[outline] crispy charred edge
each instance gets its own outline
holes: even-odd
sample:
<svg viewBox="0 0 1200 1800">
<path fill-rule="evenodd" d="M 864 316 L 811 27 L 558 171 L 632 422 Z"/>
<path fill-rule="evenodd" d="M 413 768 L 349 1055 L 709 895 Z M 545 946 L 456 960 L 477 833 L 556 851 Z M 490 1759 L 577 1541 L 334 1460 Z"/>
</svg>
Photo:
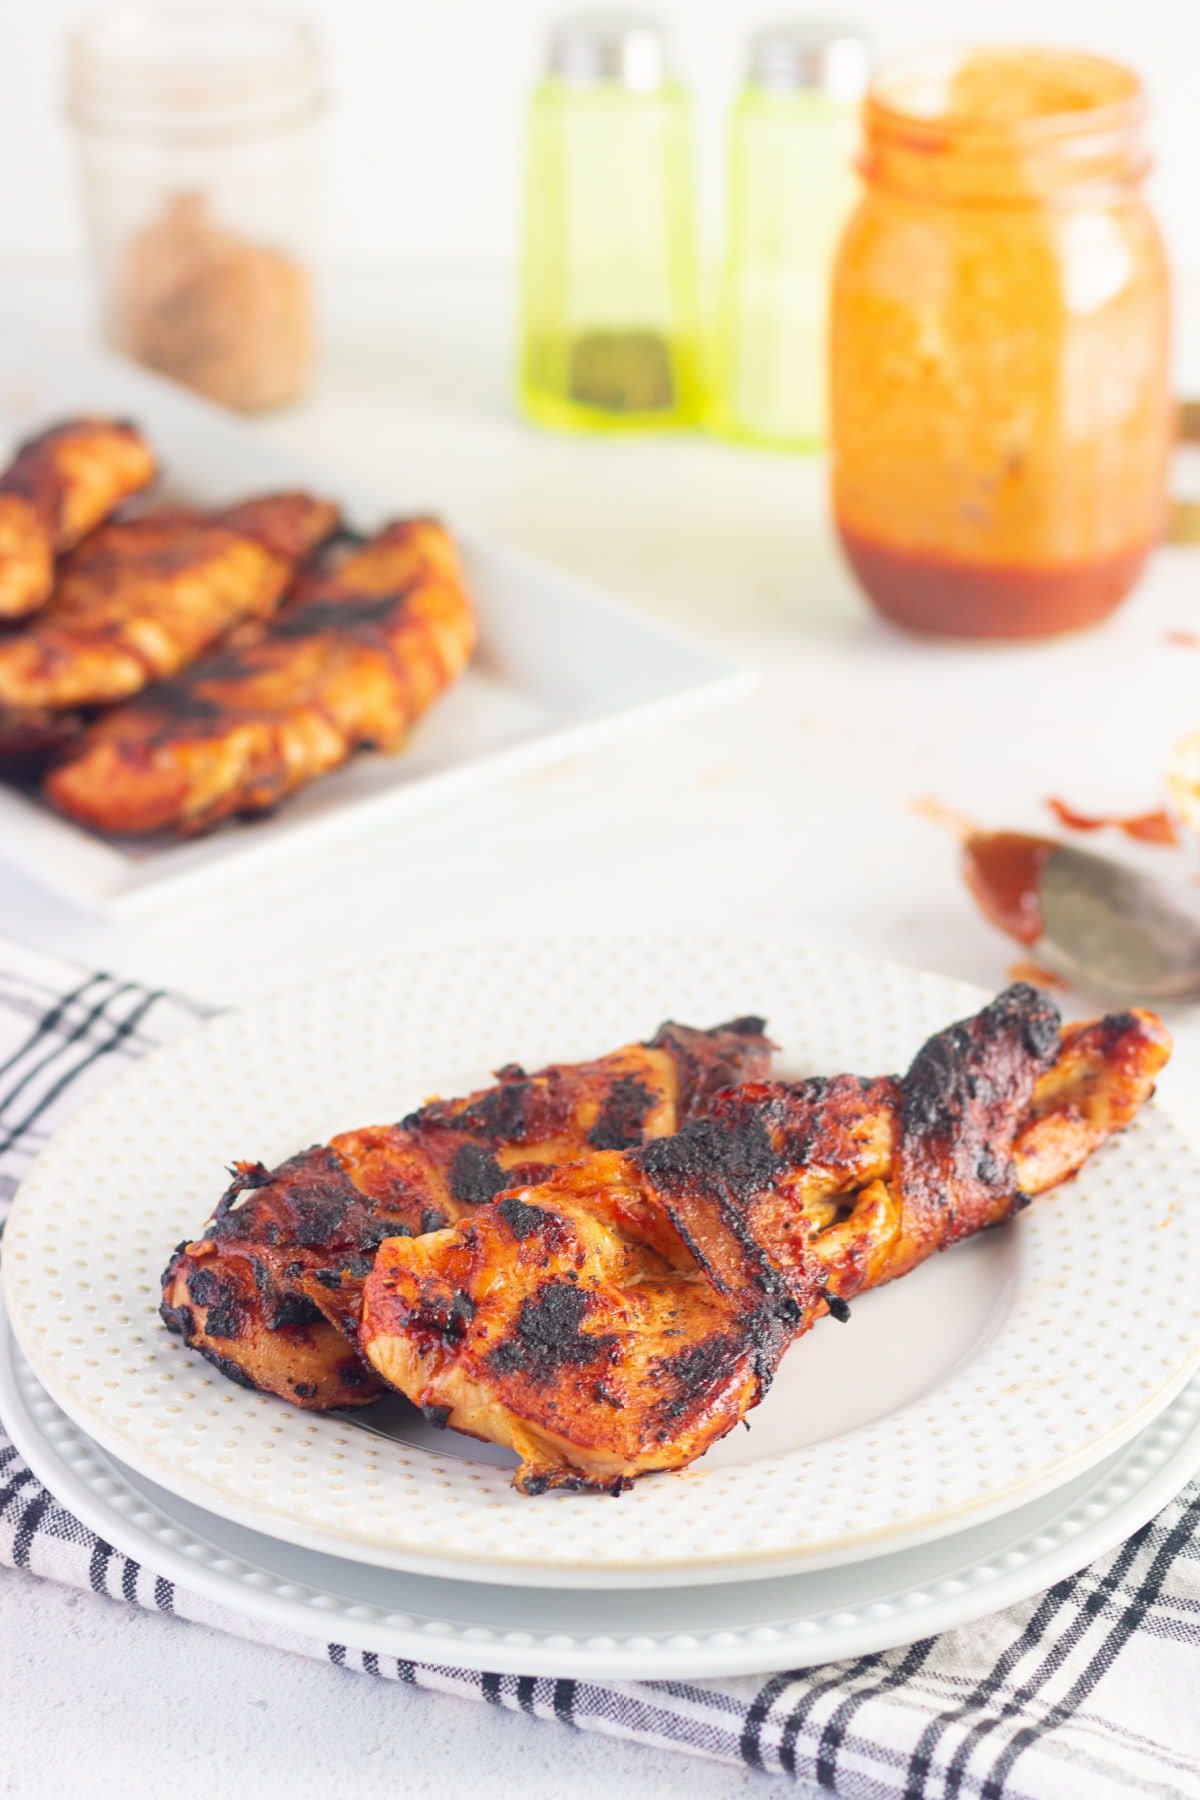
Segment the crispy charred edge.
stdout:
<svg viewBox="0 0 1200 1800">
<path fill-rule="evenodd" d="M 521 1064 L 509 1063 L 494 1071 L 494 1085 L 468 1097 L 465 1103 L 458 1100 L 434 1100 L 400 1118 L 400 1128 L 416 1135 L 431 1129 L 445 1129 L 480 1142 L 480 1149 L 526 1143 L 535 1127 L 541 1088 L 561 1083 L 564 1071 L 560 1064 L 529 1074 Z"/>
<path fill-rule="evenodd" d="M 9 465 L 0 474 L 0 493 L 14 495 L 27 502 L 43 528 L 54 537 L 60 529 L 66 496 L 62 475 L 54 454 L 57 447 L 76 439 L 107 440 L 110 448 L 116 439 L 143 454 L 145 461 L 144 475 L 136 481 L 122 480 L 114 483 L 112 495 L 113 506 L 150 483 L 158 471 L 154 451 L 133 421 L 97 416 L 82 416 L 61 420 L 42 429 L 20 442 Z"/>
<path fill-rule="evenodd" d="M 774 1046 L 764 1035 L 764 1021 L 749 1017 L 707 1029 L 666 1022 L 645 1047 L 665 1050 L 676 1067 L 679 1116 L 680 1120 L 703 1113 L 719 1091 L 766 1073 Z M 531 1073 L 515 1062 L 495 1070 L 495 1085 L 470 1098 L 466 1105 L 458 1101 L 434 1101 L 401 1119 L 402 1128 L 418 1132 L 438 1126 L 483 1141 L 479 1147 L 525 1144 L 542 1125 L 541 1109 L 547 1089 L 560 1086 L 580 1069 L 594 1069 L 596 1065 L 549 1065 Z M 646 1117 L 661 1097 L 638 1077 L 620 1073 L 610 1083 L 588 1140 L 592 1149 L 627 1149 L 642 1143 Z M 518 1184 L 514 1178 L 494 1189 Z"/>
<path fill-rule="evenodd" d="M 195 1350 L 227 1379 L 236 1385 L 253 1392 L 263 1391 L 239 1362 L 215 1349 L 198 1328 L 193 1311 L 186 1303 L 172 1308 L 164 1302 L 159 1310 L 167 1329 L 183 1337 L 189 1348 Z"/>
<path fill-rule="evenodd" d="M 535 1469 L 520 1468 L 513 1475 L 512 1486 L 525 1497 L 537 1497 L 551 1491 L 580 1493 L 584 1492 L 601 1493 L 616 1498 L 631 1489 L 636 1478 L 619 1474 L 615 1476 L 589 1476 L 583 1471 L 566 1467 L 552 1468 L 540 1466 Z"/>
<path fill-rule="evenodd" d="M 919 1050 L 901 1084 L 901 1132 L 893 1180 L 909 1228 L 935 1229 L 942 1247 L 985 1224 L 999 1224 L 1026 1203 L 1017 1183 L 1014 1145 L 1021 1119 L 1029 1113 L 1038 1079 L 1054 1065 L 1063 1042 L 1061 1014 L 1049 996 L 1027 983 L 1012 986 L 974 1016 L 937 1033 Z"/>
<path fill-rule="evenodd" d="M 769 1072 L 771 1057 L 777 1047 L 766 1035 L 766 1020 L 757 1015 L 744 1015 L 702 1032 L 671 1020 L 664 1021 L 646 1047 L 665 1050 L 675 1065 L 679 1097 L 679 1118 L 681 1125 L 706 1113 L 718 1093 L 727 1088 L 764 1078 Z"/>
<path fill-rule="evenodd" d="M 358 1356 L 356 1346 L 347 1340 L 336 1360 L 314 1343 L 311 1333 L 346 1335 L 303 1294 L 280 1290 L 264 1260 L 251 1254 L 230 1256 L 210 1239 L 180 1242 L 163 1272 L 160 1314 L 164 1324 L 229 1379 L 250 1390 L 273 1394 L 303 1408 L 358 1407 L 375 1401 L 383 1390 L 373 1370 Z M 256 1378 L 253 1368 L 265 1335 L 276 1364 L 269 1369 L 273 1379 Z M 248 1271 L 253 1284 L 250 1292 L 245 1285 Z"/>
<path fill-rule="evenodd" d="M 18 444 L 13 459 L 14 463 L 24 456 L 86 431 L 108 430 L 135 441 L 141 446 L 144 442 L 136 422 L 131 419 L 96 415 L 82 415 L 69 417 L 50 423 L 24 439 Z M 8 478 L 0 475 L 0 486 Z"/>
</svg>

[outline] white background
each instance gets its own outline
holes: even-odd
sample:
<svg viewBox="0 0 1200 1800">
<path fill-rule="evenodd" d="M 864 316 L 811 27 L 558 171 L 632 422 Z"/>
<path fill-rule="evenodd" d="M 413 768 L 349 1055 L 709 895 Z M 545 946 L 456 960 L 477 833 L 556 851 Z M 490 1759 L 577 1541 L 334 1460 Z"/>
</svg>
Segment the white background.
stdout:
<svg viewBox="0 0 1200 1800">
<path fill-rule="evenodd" d="M 568 0 L 310 0 L 305 10 L 320 28 L 326 48 L 329 96 L 325 239 L 332 259 L 384 265 L 426 260 L 499 264 L 511 260 L 517 230 L 524 103 L 537 74 L 546 22 L 572 7 Z M 1141 68 L 1151 88 L 1160 165 L 1155 184 L 1178 262 L 1200 267 L 1200 6 L 1189 0 L 849 0 L 845 14 L 861 21 L 880 51 L 945 39 L 1054 41 L 1114 53 Z M 0 66 L 0 256 L 64 257 L 78 252 L 82 239 L 69 132 L 62 109 L 64 43 L 71 24 L 97 9 L 93 0 L 0 0 L 5 55 Z M 647 9 L 667 22 L 678 67 L 696 99 L 698 154 L 711 229 L 719 190 L 725 120 L 739 80 L 748 32 L 780 14 L 841 11 L 836 0 L 791 7 L 783 0 L 649 0 Z"/>
<path fill-rule="evenodd" d="M 330 62 L 327 237 L 332 260 L 376 269 L 331 276 L 323 380 L 307 406 L 252 428 L 395 499 L 427 503 L 596 580 L 629 600 L 715 633 L 766 672 L 753 700 L 540 772 L 134 926 L 100 927 L 0 870 L 0 930 L 95 965 L 227 1003 L 416 944 L 597 929 L 775 931 L 887 955 L 998 986 L 1012 952 L 966 901 L 950 841 L 908 809 L 928 791 L 992 824 L 1045 830 L 1044 794 L 1058 789 L 1083 808 L 1136 810 L 1156 804 L 1171 742 L 1200 721 L 1200 660 L 1166 642 L 1166 630 L 1200 626 L 1200 552 L 1169 549 L 1109 631 L 1035 651 L 918 645 L 874 624 L 833 556 L 819 465 L 694 438 L 618 446 L 532 434 L 512 419 L 507 368 L 522 115 L 550 5 L 544 0 L 312 0 Z M 782 1796 L 786 1785 L 431 1698 L 128 1610 L 0 1571 L 0 1686 L 6 1791 L 22 1796 L 157 1795 L 246 1794 L 322 1800 L 341 1779 L 358 1795 L 646 1797 Z M 1195 0 L 1021 0 L 968 7 L 949 0 L 856 0 L 881 46 L 947 37 L 1052 39 L 1111 50 L 1144 68 L 1155 100 L 1162 205 L 1179 263 L 1200 268 L 1200 8 Z M 61 98 L 63 33 L 88 7 L 65 0 L 0 0 L 0 297 L 79 340 L 89 308 L 86 284 L 29 266 L 77 259 L 82 241 Z M 696 98 L 711 199 L 744 35 L 788 0 L 675 0 L 661 6 Z M 1181 1043 L 1163 1096 L 1196 1122 L 1200 1035 L 1179 1018 Z M 441 274 L 439 263 L 497 273 Z"/>
</svg>

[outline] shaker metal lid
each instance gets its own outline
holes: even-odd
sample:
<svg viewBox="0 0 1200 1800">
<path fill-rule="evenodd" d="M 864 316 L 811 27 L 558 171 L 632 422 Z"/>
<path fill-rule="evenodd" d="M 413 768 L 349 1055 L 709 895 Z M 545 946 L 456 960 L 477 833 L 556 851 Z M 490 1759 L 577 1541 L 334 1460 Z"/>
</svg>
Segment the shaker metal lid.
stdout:
<svg viewBox="0 0 1200 1800">
<path fill-rule="evenodd" d="M 748 79 L 755 86 L 775 94 L 817 90 L 838 101 L 857 102 L 864 93 L 869 77 L 870 54 L 867 38 L 854 24 L 829 18 L 785 20 L 757 32 L 750 41 Z"/>
<path fill-rule="evenodd" d="M 616 84 L 636 92 L 651 92 L 663 86 L 669 71 L 665 37 L 660 24 L 644 15 L 620 11 L 587 11 L 565 16 L 552 27 L 547 46 L 547 72 L 569 83 L 583 85 Z"/>
</svg>

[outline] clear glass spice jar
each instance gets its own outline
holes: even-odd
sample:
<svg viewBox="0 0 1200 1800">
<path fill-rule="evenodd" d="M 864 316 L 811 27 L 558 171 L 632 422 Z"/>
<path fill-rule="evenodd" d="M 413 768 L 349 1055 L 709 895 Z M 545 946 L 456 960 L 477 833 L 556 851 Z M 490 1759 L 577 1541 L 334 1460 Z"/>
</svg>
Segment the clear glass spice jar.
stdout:
<svg viewBox="0 0 1200 1800">
<path fill-rule="evenodd" d="M 710 427 L 722 435 L 781 448 L 812 449 L 823 443 L 826 428 L 828 373 L 827 318 L 830 275 L 837 242 L 858 190 L 853 165 L 858 133 L 858 110 L 868 77 L 868 46 L 861 32 L 833 19 L 786 22 L 760 31 L 751 41 L 747 80 L 732 119 L 728 227 L 720 304 Z"/>
<path fill-rule="evenodd" d="M 1132 587 L 1163 528 L 1173 411 L 1169 395 L 1169 277 L 1161 235 L 1141 191 L 1147 167 L 1142 86 L 1130 69 L 1095 56 L 1041 48 L 930 53 L 896 64 L 873 82 L 863 111 L 863 197 L 845 230 L 835 267 L 831 331 L 832 506 L 843 546 L 868 596 L 889 618 L 913 628 L 958 636 L 1034 638 L 1088 625 L 1110 613 Z"/>
<path fill-rule="evenodd" d="M 312 254 L 315 220 L 315 127 L 321 100 L 318 46 L 306 22 L 279 12 L 212 5 L 119 5 L 82 26 L 70 40 L 68 104 L 78 135 L 88 218 L 98 277 L 105 338 L 114 348 L 222 403 L 253 413 L 298 398 L 308 384 L 313 358 Z"/>
<path fill-rule="evenodd" d="M 663 33 L 651 22 L 631 15 L 600 13 L 567 18 L 550 35 L 547 74 L 531 105 L 526 198 L 520 392 L 523 409 L 535 422 L 559 428 L 604 431 L 673 427 L 697 421 L 701 408 L 699 304 L 687 97 L 669 72 Z"/>
</svg>

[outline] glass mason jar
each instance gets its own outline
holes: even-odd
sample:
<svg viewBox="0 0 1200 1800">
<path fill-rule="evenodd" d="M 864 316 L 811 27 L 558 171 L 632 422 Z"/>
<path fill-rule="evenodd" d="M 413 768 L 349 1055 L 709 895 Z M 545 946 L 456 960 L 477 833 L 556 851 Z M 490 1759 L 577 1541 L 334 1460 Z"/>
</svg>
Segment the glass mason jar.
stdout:
<svg viewBox="0 0 1200 1800">
<path fill-rule="evenodd" d="M 195 4 L 118 6 L 80 27 L 70 43 L 68 108 L 77 127 L 87 211 L 97 270 L 105 338 L 113 347 L 227 405 L 254 412 L 293 400 L 306 387 L 314 353 L 311 260 L 315 207 L 315 124 L 320 102 L 318 49 L 306 23 L 275 11 Z"/>
<path fill-rule="evenodd" d="M 551 427 L 601 431 L 675 427 L 696 421 L 701 410 L 699 301 L 687 97 L 668 71 L 663 35 L 654 24 L 629 15 L 600 13 L 568 18 L 550 36 L 547 76 L 532 99 L 529 128 L 521 336 L 520 400 L 527 417 Z"/>
<path fill-rule="evenodd" d="M 840 232 L 857 196 L 854 163 L 860 101 L 868 78 L 868 47 L 862 35 L 844 24 L 820 20 L 791 22 L 762 30 L 751 42 L 747 81 L 732 118 L 727 242 L 719 312 L 710 425 L 714 431 L 733 438 L 783 448 L 814 449 L 825 441 L 828 379 L 827 312 L 831 267 Z"/>
<path fill-rule="evenodd" d="M 863 197 L 844 233 L 835 267 L 831 331 L 832 503 L 849 562 L 878 610 L 903 625 L 943 634 L 999 638 L 1048 635 L 1091 624 L 1112 611 L 1132 587 L 1162 530 L 1173 419 L 1169 395 L 1169 279 L 1161 236 L 1140 191 L 1148 162 L 1143 143 L 1144 96 L 1136 75 L 1117 64 L 1080 53 L 1024 49 L 928 54 L 892 67 L 873 83 L 863 108 Z"/>
</svg>

